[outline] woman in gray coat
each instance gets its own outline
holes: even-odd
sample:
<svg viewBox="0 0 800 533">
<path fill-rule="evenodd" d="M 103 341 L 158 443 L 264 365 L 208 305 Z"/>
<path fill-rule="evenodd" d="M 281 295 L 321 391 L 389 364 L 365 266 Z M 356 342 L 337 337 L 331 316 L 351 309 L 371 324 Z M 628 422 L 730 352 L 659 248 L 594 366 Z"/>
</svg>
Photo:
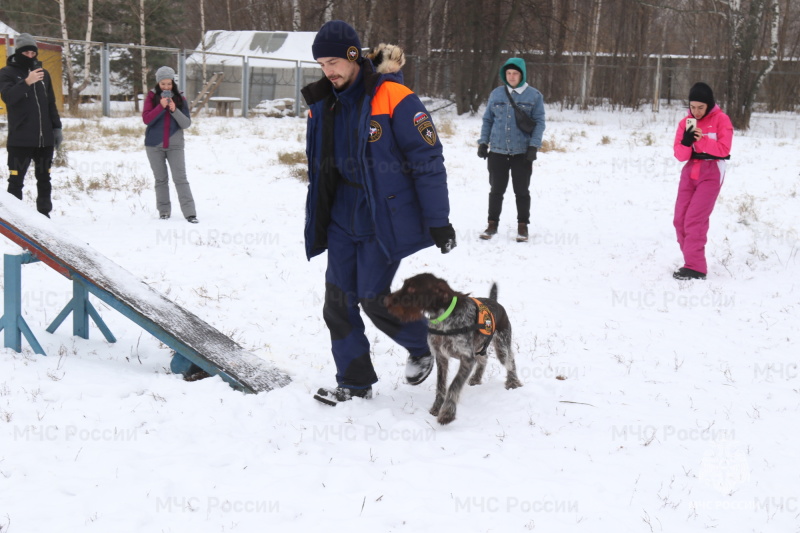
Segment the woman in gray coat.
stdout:
<svg viewBox="0 0 800 533">
<path fill-rule="evenodd" d="M 155 187 L 157 207 L 161 219 L 170 219 L 171 211 L 167 163 L 171 169 L 183 216 L 191 223 L 198 223 L 194 202 L 186 173 L 183 130 L 191 126 L 191 120 L 188 102 L 182 97 L 174 81 L 175 71 L 166 65 L 157 70 L 156 75 L 157 84 L 148 94 L 144 102 L 142 118 L 147 126 L 145 136 L 146 152 L 155 177 Z"/>
</svg>

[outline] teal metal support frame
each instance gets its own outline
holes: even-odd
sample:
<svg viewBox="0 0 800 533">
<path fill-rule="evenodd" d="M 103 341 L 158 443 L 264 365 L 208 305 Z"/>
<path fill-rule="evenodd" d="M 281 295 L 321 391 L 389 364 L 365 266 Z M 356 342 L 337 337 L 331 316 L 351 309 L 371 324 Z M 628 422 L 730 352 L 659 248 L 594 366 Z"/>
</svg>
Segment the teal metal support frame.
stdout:
<svg viewBox="0 0 800 533">
<path fill-rule="evenodd" d="M 4 314 L 0 321 L 0 330 L 4 331 L 4 347 L 13 349 L 17 352 L 21 352 L 22 348 L 21 341 L 23 335 L 36 354 L 46 355 L 27 323 L 22 315 L 22 300 L 21 273 L 22 265 L 39 261 L 28 251 L 18 255 L 4 254 Z"/>
<path fill-rule="evenodd" d="M 4 346 L 21 353 L 21 339 L 23 335 L 36 354 L 47 356 L 22 315 L 22 292 L 21 273 L 22 265 L 40 261 L 28 251 L 18 255 L 4 254 L 4 314 L 0 321 L 0 331 L 4 331 Z M 89 339 L 89 317 L 93 320 L 108 342 L 113 343 L 117 340 L 89 300 L 88 285 L 80 278 L 73 278 L 73 298 L 59 314 L 46 331 L 53 334 L 69 314 L 73 313 L 73 335 L 86 339 Z"/>
<path fill-rule="evenodd" d="M 46 331 L 53 334 L 72 311 L 73 315 L 73 335 L 86 339 L 89 339 L 89 318 L 91 318 L 100 330 L 108 342 L 115 343 L 116 339 L 89 300 L 89 291 L 81 280 L 73 278 L 73 298 L 60 313 Z"/>
</svg>

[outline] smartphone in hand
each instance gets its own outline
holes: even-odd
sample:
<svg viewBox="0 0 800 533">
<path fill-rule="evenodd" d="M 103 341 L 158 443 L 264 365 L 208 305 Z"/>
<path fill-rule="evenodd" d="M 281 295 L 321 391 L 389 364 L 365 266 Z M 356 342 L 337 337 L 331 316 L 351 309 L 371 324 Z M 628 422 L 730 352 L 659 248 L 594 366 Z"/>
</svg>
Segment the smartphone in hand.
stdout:
<svg viewBox="0 0 800 533">
<path fill-rule="evenodd" d="M 685 129 L 688 130 L 693 128 L 696 129 L 697 127 L 697 119 L 693 118 L 687 118 L 686 120 Z"/>
</svg>

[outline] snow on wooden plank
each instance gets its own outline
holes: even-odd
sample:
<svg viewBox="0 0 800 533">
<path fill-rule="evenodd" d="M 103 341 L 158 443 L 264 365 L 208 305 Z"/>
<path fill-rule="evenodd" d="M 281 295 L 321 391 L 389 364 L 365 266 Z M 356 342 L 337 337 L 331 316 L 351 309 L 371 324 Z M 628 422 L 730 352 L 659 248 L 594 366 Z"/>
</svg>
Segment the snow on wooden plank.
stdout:
<svg viewBox="0 0 800 533">
<path fill-rule="evenodd" d="M 135 313 L 140 320 L 154 327 L 144 328 L 151 332 L 162 330 L 188 347 L 202 358 L 243 385 L 248 392 L 261 392 L 284 386 L 291 381 L 289 376 L 267 361 L 244 349 L 234 341 L 204 321 L 154 290 L 130 273 L 54 223 L 15 198 L 9 195 L 0 199 L 0 232 L 57 271 L 70 278 L 79 277 L 108 294 Z"/>
</svg>

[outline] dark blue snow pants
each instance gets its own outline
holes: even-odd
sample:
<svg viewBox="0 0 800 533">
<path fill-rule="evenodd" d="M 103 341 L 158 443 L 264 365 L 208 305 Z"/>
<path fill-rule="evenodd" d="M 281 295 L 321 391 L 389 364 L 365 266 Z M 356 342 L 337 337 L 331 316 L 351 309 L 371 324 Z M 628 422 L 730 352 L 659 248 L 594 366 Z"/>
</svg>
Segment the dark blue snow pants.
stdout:
<svg viewBox="0 0 800 533">
<path fill-rule="evenodd" d="M 388 313 L 382 300 L 390 291 L 392 280 L 400 265 L 399 261 L 389 261 L 374 236 L 357 237 L 348 234 L 333 222 L 328 230 L 328 258 L 323 316 L 331 336 L 333 357 L 337 368 L 337 381 L 339 385 L 354 388 L 365 388 L 378 381 L 370 356 L 370 345 L 365 333 L 365 326 L 360 315 L 359 306 L 380 331 L 408 350 L 409 354 L 416 357 L 428 353 L 427 338 L 427 325 L 425 321 L 404 323 Z"/>
</svg>

